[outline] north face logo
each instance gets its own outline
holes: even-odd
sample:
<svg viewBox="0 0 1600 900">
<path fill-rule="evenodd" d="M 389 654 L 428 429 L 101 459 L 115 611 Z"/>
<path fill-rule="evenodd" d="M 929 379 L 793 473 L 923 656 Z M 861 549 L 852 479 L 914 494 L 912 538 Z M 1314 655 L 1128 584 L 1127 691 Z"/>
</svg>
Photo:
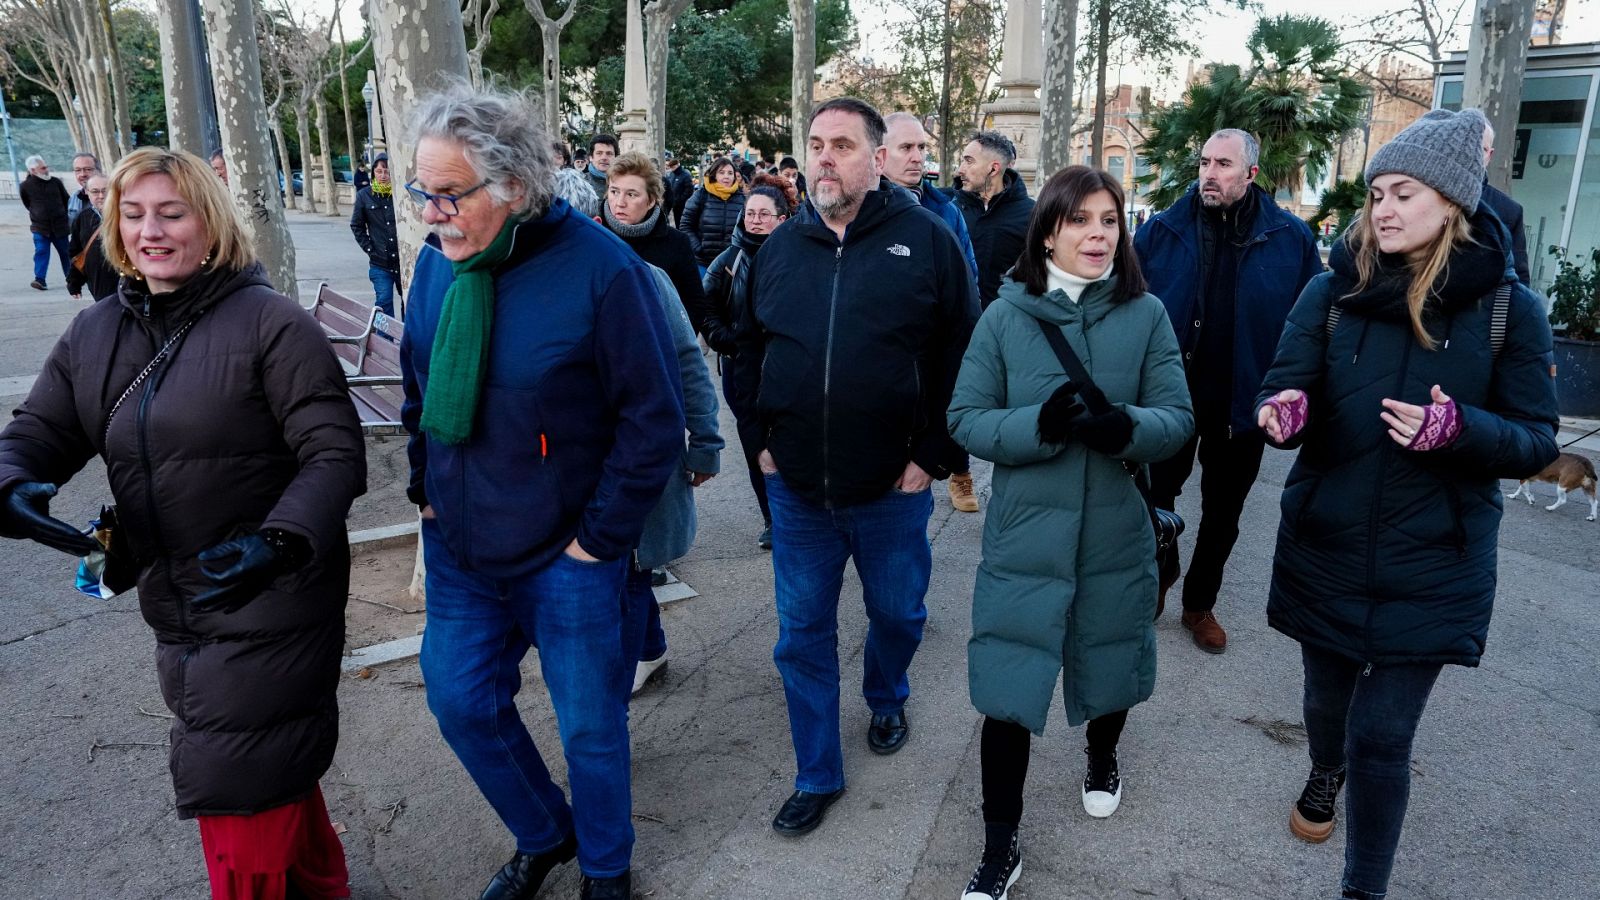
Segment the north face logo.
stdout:
<svg viewBox="0 0 1600 900">
<path fill-rule="evenodd" d="M 897 256 L 906 257 L 910 257 L 910 251 L 908 247 L 900 244 L 893 244 L 887 248 L 890 253 Z"/>
</svg>

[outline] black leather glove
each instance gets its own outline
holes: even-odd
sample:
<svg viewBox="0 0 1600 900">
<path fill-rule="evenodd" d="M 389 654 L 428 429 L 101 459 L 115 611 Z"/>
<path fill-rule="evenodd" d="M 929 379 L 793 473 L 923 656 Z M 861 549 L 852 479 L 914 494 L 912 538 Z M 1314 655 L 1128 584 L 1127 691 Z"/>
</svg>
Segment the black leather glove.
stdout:
<svg viewBox="0 0 1600 900">
<path fill-rule="evenodd" d="M 714 351 L 720 355 L 729 357 L 736 356 L 737 348 L 732 329 L 722 325 L 712 326 L 708 323 L 708 327 L 705 335 L 707 345 Z"/>
<path fill-rule="evenodd" d="M 309 542 L 302 536 L 276 528 L 269 528 L 218 544 L 200 553 L 198 557 L 202 564 L 202 573 L 216 586 L 192 598 L 190 602 L 193 608 L 233 613 L 250 603 L 278 577 L 302 568 L 313 556 Z M 221 565 L 230 558 L 235 558 L 231 565 Z"/>
<path fill-rule="evenodd" d="M 1072 436 L 1091 450 L 1107 455 L 1113 455 L 1123 450 L 1131 439 L 1134 424 L 1130 415 L 1122 408 L 1113 408 L 1109 412 L 1099 415 L 1085 415 L 1072 420 L 1069 426 Z"/>
<path fill-rule="evenodd" d="M 1079 384 L 1069 380 L 1055 391 L 1043 404 L 1039 413 L 1037 430 L 1040 440 L 1045 443 L 1064 444 L 1071 436 L 1069 422 L 1086 412 L 1086 408 L 1079 398 Z"/>
<path fill-rule="evenodd" d="M 54 484 L 35 482 L 23 482 L 15 485 L 0 500 L 0 536 L 19 539 L 29 539 L 72 556 L 81 557 L 104 549 L 96 539 L 79 531 L 65 522 L 48 515 L 49 500 L 56 495 L 58 488 Z"/>
</svg>

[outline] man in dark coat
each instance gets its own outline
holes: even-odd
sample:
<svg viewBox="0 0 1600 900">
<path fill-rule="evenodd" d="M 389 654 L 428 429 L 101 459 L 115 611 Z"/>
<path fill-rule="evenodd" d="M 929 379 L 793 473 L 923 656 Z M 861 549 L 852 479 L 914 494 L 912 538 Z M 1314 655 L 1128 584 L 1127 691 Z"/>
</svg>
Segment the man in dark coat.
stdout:
<svg viewBox="0 0 1600 900">
<path fill-rule="evenodd" d="M 595 134 L 590 141 L 584 173 L 589 179 L 599 198 L 605 198 L 607 191 L 607 174 L 611 163 L 619 153 L 618 139 L 612 134 Z"/>
<path fill-rule="evenodd" d="M 885 159 L 883 118 L 868 104 L 846 96 L 816 106 L 809 126 L 811 203 L 771 235 L 758 254 L 754 300 L 758 343 L 745 351 L 759 373 L 758 410 L 765 444 L 758 456 L 773 517 L 773 560 L 780 633 L 774 655 L 784 686 L 798 768 L 794 792 L 772 822 L 778 832 L 796 836 L 813 830 L 846 785 L 839 724 L 839 670 L 836 649 L 840 581 L 847 560 L 854 558 L 869 618 L 862 690 L 872 715 L 866 739 L 876 754 L 895 753 L 907 740 L 908 668 L 922 635 L 932 559 L 927 537 L 933 479 L 945 477 L 963 455 L 945 429 L 945 412 L 978 309 L 965 255 L 948 226 L 878 174 Z"/>
<path fill-rule="evenodd" d="M 92 153 L 79 153 L 72 158 L 72 170 L 78 185 L 78 190 L 70 196 L 68 207 L 69 224 L 75 226 L 79 215 L 91 206 L 90 198 L 87 193 L 87 186 L 91 177 L 100 171 L 98 160 Z"/>
<path fill-rule="evenodd" d="M 953 198 L 965 219 L 971 238 L 978 270 L 979 294 L 984 309 L 997 297 L 1004 276 L 1019 258 L 1034 204 L 1017 172 L 1010 168 L 1016 157 L 1015 147 L 1010 140 L 997 131 L 978 132 L 963 150 L 958 170 L 964 189 L 957 191 Z"/>
<path fill-rule="evenodd" d="M 1180 200 L 1137 231 L 1133 240 L 1150 290 L 1165 303 L 1182 349 L 1195 412 L 1196 433 L 1175 457 L 1151 467 L 1153 500 L 1159 508 L 1171 509 L 1199 456 L 1203 515 L 1183 590 L 1183 622 L 1200 648 L 1212 653 L 1226 652 L 1226 634 L 1213 614 L 1227 559 L 1237 539 L 1239 515 L 1257 475 L 1265 445 L 1254 419 L 1255 396 L 1276 350 L 1285 319 L 1304 286 L 1323 269 L 1313 235 L 1304 223 L 1280 209 L 1267 192 L 1254 184 L 1260 145 L 1248 132 L 1227 128 L 1212 135 L 1202 149 L 1199 181 Z M 1164 585 L 1176 579 L 1177 554 L 1170 554 L 1170 570 L 1161 574 Z"/>
<path fill-rule="evenodd" d="M 961 245 L 976 287 L 978 269 L 973 248 L 964 217 L 949 198 L 937 189 L 925 175 L 925 166 L 930 138 L 919 119 L 910 113 L 896 112 L 886 117 L 886 159 L 884 174 L 891 181 L 912 192 L 922 207 L 937 215 L 951 230 Z M 964 454 L 960 464 L 952 467 L 952 472 L 947 482 L 947 490 L 953 508 L 962 512 L 976 513 L 981 509 L 973 484 L 969 463 Z"/>
<path fill-rule="evenodd" d="M 675 227 L 681 220 L 684 207 L 695 188 L 694 180 L 670 151 L 664 151 L 664 180 L 666 184 L 666 199 L 663 206 L 671 213 L 671 221 Z"/>
<path fill-rule="evenodd" d="M 1486 206 L 1495 213 L 1510 233 L 1514 267 L 1518 280 L 1524 285 L 1532 285 L 1526 239 L 1523 207 L 1509 196 L 1491 185 L 1485 177 L 1479 206 Z M 1494 151 L 1495 134 L 1491 126 L 1485 129 L 1482 145 L 1484 166 L 1487 167 Z"/>
<path fill-rule="evenodd" d="M 388 159 L 386 154 L 379 154 L 374 162 L 371 182 L 357 193 L 349 225 L 355 238 L 369 259 L 369 279 L 375 288 L 375 305 L 387 315 L 394 315 L 393 297 L 400 284 L 400 261 Z"/>
<path fill-rule="evenodd" d="M 41 156 L 29 156 L 26 162 L 29 174 L 19 186 L 19 196 L 29 215 L 34 247 L 34 279 L 30 286 L 39 291 L 47 290 L 46 280 L 52 246 L 59 255 L 64 276 L 70 268 L 70 228 L 68 211 L 69 195 L 61 181 L 50 175 L 49 168 Z"/>
<path fill-rule="evenodd" d="M 414 108 L 416 189 L 425 192 L 422 218 L 435 232 L 418 255 L 401 352 L 411 473 L 408 495 L 422 512 L 421 540 L 427 560 L 428 628 L 420 658 L 429 704 L 444 737 L 517 842 L 514 857 L 494 875 L 480 900 L 533 898 L 552 869 L 576 857 L 583 873 L 581 896 L 593 900 L 631 898 L 632 807 L 627 702 L 639 650 L 625 644 L 625 579 L 632 552 L 670 477 L 683 477 L 685 421 L 674 346 L 651 269 L 620 241 L 553 195 L 547 136 L 535 105 L 519 95 L 461 85 L 421 100 Z M 534 645 L 560 729 L 570 802 L 516 711 L 519 663 Z M 468 149 L 487 144 L 503 151 L 475 158 Z M 491 178 L 504 192 L 473 188 Z"/>
</svg>

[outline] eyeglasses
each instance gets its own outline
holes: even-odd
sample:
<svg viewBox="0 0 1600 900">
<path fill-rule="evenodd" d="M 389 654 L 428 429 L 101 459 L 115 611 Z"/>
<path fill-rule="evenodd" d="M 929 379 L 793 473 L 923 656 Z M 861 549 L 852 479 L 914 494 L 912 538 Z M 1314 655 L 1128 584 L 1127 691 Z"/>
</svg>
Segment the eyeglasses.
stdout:
<svg viewBox="0 0 1600 900">
<path fill-rule="evenodd" d="M 752 221 L 761 222 L 778 219 L 777 213 L 764 210 L 752 210 L 747 208 L 744 213 L 744 219 Z"/>
<path fill-rule="evenodd" d="M 459 195 L 436 194 L 425 191 L 415 186 L 416 182 L 414 179 L 405 185 L 406 191 L 416 204 L 419 210 L 424 210 L 431 201 L 439 213 L 447 217 L 454 217 L 460 214 L 459 202 L 489 185 L 493 179 L 487 179 Z"/>
</svg>

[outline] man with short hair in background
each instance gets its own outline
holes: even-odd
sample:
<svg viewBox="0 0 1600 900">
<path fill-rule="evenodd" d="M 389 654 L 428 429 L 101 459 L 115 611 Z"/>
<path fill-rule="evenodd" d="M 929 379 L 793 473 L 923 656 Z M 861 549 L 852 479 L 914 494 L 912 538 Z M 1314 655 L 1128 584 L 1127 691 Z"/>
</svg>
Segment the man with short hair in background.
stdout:
<svg viewBox="0 0 1600 900">
<path fill-rule="evenodd" d="M 980 302 L 985 309 L 998 295 L 1000 284 L 1020 256 L 1034 204 L 1020 176 L 1011 166 L 1016 158 L 1015 146 L 998 131 L 977 132 L 963 150 L 957 170 L 964 188 L 954 193 L 954 202 L 965 218 L 977 261 Z"/>
<path fill-rule="evenodd" d="M 1224 653 L 1228 636 L 1214 615 L 1226 563 L 1238 537 L 1242 508 L 1258 473 L 1266 443 L 1255 421 L 1254 402 L 1276 353 L 1287 316 L 1306 284 L 1324 268 L 1310 227 L 1277 206 L 1269 192 L 1254 184 L 1260 147 L 1255 137 L 1237 128 L 1214 132 L 1202 148 L 1198 180 L 1186 194 L 1135 232 L 1134 245 L 1150 292 L 1163 300 L 1179 341 L 1194 407 L 1196 431 L 1176 456 L 1150 467 L 1152 500 L 1158 507 L 1171 510 L 1197 459 L 1201 468 L 1201 514 L 1193 554 L 1182 586 L 1183 624 L 1202 651 Z M 1178 554 L 1170 553 L 1160 583 L 1169 587 L 1178 576 Z M 1162 588 L 1156 615 L 1161 615 L 1167 590 Z"/>
<path fill-rule="evenodd" d="M 963 250 L 976 290 L 977 284 L 977 266 L 971 241 L 963 215 L 946 195 L 937 189 L 924 172 L 930 139 L 919 118 L 909 112 L 896 112 L 884 118 L 887 129 L 885 138 L 886 154 L 884 173 L 889 180 L 910 191 L 917 199 L 921 206 L 934 214 L 950 228 Z M 947 490 L 952 507 L 958 511 L 975 513 L 980 510 L 970 470 L 970 459 L 963 453 L 959 465 L 952 465 L 952 471 L 947 483 Z"/>
<path fill-rule="evenodd" d="M 72 170 L 79 189 L 70 196 L 68 206 L 69 227 L 75 226 L 81 212 L 92 207 L 87 191 L 88 183 L 91 177 L 100 171 L 98 160 L 92 153 L 79 153 L 72 158 Z"/>
<path fill-rule="evenodd" d="M 34 248 L 34 278 L 30 286 L 39 291 L 47 290 L 47 278 L 51 248 L 55 249 L 60 258 L 64 277 L 69 270 L 71 257 L 69 252 L 70 230 L 68 211 L 69 198 L 67 190 L 60 180 L 51 176 L 48 165 L 41 156 L 31 155 L 24 161 L 29 173 L 18 187 L 19 196 L 28 213 Z"/>
<path fill-rule="evenodd" d="M 1511 233 L 1514 267 L 1519 281 L 1525 285 L 1531 285 L 1530 267 L 1527 248 L 1523 206 L 1509 196 L 1490 184 L 1486 175 L 1483 184 L 1480 206 L 1488 206 L 1500 219 Z M 1486 127 L 1481 141 L 1484 164 L 1486 169 L 1494 152 L 1495 134 L 1492 127 Z"/>
<path fill-rule="evenodd" d="M 210 165 L 213 171 L 225 185 L 229 185 L 229 174 L 225 155 L 222 149 L 219 148 L 211 153 L 209 160 Z"/>
<path fill-rule="evenodd" d="M 613 134 L 599 133 L 591 138 L 588 149 L 588 160 L 585 172 L 596 192 L 597 196 L 604 198 L 608 190 L 608 174 L 611 163 L 617 155 L 619 146 L 618 140 Z"/>
<path fill-rule="evenodd" d="M 665 169 L 663 177 L 666 184 L 666 197 L 663 203 L 664 209 L 670 211 L 675 226 L 681 219 L 684 207 L 695 188 L 694 179 L 684 170 L 676 156 L 670 151 L 663 151 Z"/>
</svg>

